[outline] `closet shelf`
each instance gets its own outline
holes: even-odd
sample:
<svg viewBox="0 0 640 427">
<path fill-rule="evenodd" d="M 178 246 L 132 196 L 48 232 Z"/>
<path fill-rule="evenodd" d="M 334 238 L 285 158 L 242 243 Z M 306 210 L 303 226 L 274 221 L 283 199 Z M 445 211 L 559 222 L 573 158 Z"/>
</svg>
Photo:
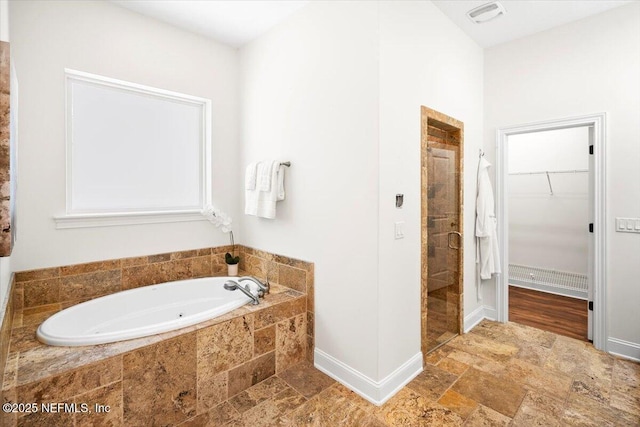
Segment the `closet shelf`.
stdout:
<svg viewBox="0 0 640 427">
<path fill-rule="evenodd" d="M 549 171 L 527 172 L 521 172 L 509 173 L 509 175 L 540 175 L 544 174 L 546 175 L 549 187 L 550 195 L 554 195 L 550 177 L 550 174 L 558 174 L 581 173 L 588 173 L 588 170 L 582 169 L 580 170 L 571 170 Z"/>
</svg>

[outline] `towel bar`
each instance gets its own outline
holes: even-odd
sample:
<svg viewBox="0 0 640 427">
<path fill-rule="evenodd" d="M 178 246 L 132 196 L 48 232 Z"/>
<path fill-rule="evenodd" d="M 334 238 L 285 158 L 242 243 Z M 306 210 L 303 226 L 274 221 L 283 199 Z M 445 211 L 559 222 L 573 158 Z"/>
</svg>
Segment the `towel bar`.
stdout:
<svg viewBox="0 0 640 427">
<path fill-rule="evenodd" d="M 285 161 L 287 162 L 281 162 L 280 165 L 284 166 L 289 167 L 291 166 L 291 162 L 289 161 Z"/>
</svg>

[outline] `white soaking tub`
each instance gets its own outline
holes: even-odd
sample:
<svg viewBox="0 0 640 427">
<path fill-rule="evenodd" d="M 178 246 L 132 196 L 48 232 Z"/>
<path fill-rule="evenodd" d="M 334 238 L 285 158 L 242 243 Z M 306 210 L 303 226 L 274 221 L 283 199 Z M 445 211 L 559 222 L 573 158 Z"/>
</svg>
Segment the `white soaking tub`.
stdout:
<svg viewBox="0 0 640 427">
<path fill-rule="evenodd" d="M 251 301 L 249 297 L 238 290 L 230 291 L 223 288 L 223 283 L 231 277 L 207 277 L 152 285 L 120 292 L 91 300 L 68 308 L 51 316 L 40 325 L 37 331 L 37 339 L 46 344 L 56 346 L 79 346 L 109 343 L 152 335 L 185 327 L 225 314 Z"/>
</svg>

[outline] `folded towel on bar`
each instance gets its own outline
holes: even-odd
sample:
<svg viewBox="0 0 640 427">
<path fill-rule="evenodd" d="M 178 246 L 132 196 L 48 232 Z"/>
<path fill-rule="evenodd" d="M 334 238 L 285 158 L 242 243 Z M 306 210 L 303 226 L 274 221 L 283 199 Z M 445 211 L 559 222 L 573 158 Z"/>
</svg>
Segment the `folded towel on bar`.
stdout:
<svg viewBox="0 0 640 427">
<path fill-rule="evenodd" d="M 253 162 L 247 166 L 245 176 L 245 190 L 253 190 L 256 188 L 257 172 L 257 167 L 259 162 Z"/>
<path fill-rule="evenodd" d="M 257 178 L 256 186 L 259 191 L 271 191 L 272 173 L 272 165 L 274 161 L 263 161 L 258 164 L 257 173 Z"/>
<path fill-rule="evenodd" d="M 275 218 L 276 214 L 276 202 L 284 200 L 285 196 L 284 183 L 284 166 L 282 166 L 280 161 L 263 161 L 258 166 L 258 181 L 254 190 L 245 190 L 245 214 L 271 219 Z M 259 178 L 261 174 L 261 169 L 269 171 L 269 190 L 265 191 L 260 190 Z"/>
</svg>

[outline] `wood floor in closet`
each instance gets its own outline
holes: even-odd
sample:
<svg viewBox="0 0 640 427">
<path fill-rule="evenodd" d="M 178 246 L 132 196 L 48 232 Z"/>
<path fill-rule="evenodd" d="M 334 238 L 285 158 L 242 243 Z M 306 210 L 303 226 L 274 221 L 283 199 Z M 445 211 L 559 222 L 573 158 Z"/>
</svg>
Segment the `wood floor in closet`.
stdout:
<svg viewBox="0 0 640 427">
<path fill-rule="evenodd" d="M 587 301 L 518 287 L 509 286 L 509 320 L 518 323 L 577 339 L 587 341 Z"/>
</svg>

